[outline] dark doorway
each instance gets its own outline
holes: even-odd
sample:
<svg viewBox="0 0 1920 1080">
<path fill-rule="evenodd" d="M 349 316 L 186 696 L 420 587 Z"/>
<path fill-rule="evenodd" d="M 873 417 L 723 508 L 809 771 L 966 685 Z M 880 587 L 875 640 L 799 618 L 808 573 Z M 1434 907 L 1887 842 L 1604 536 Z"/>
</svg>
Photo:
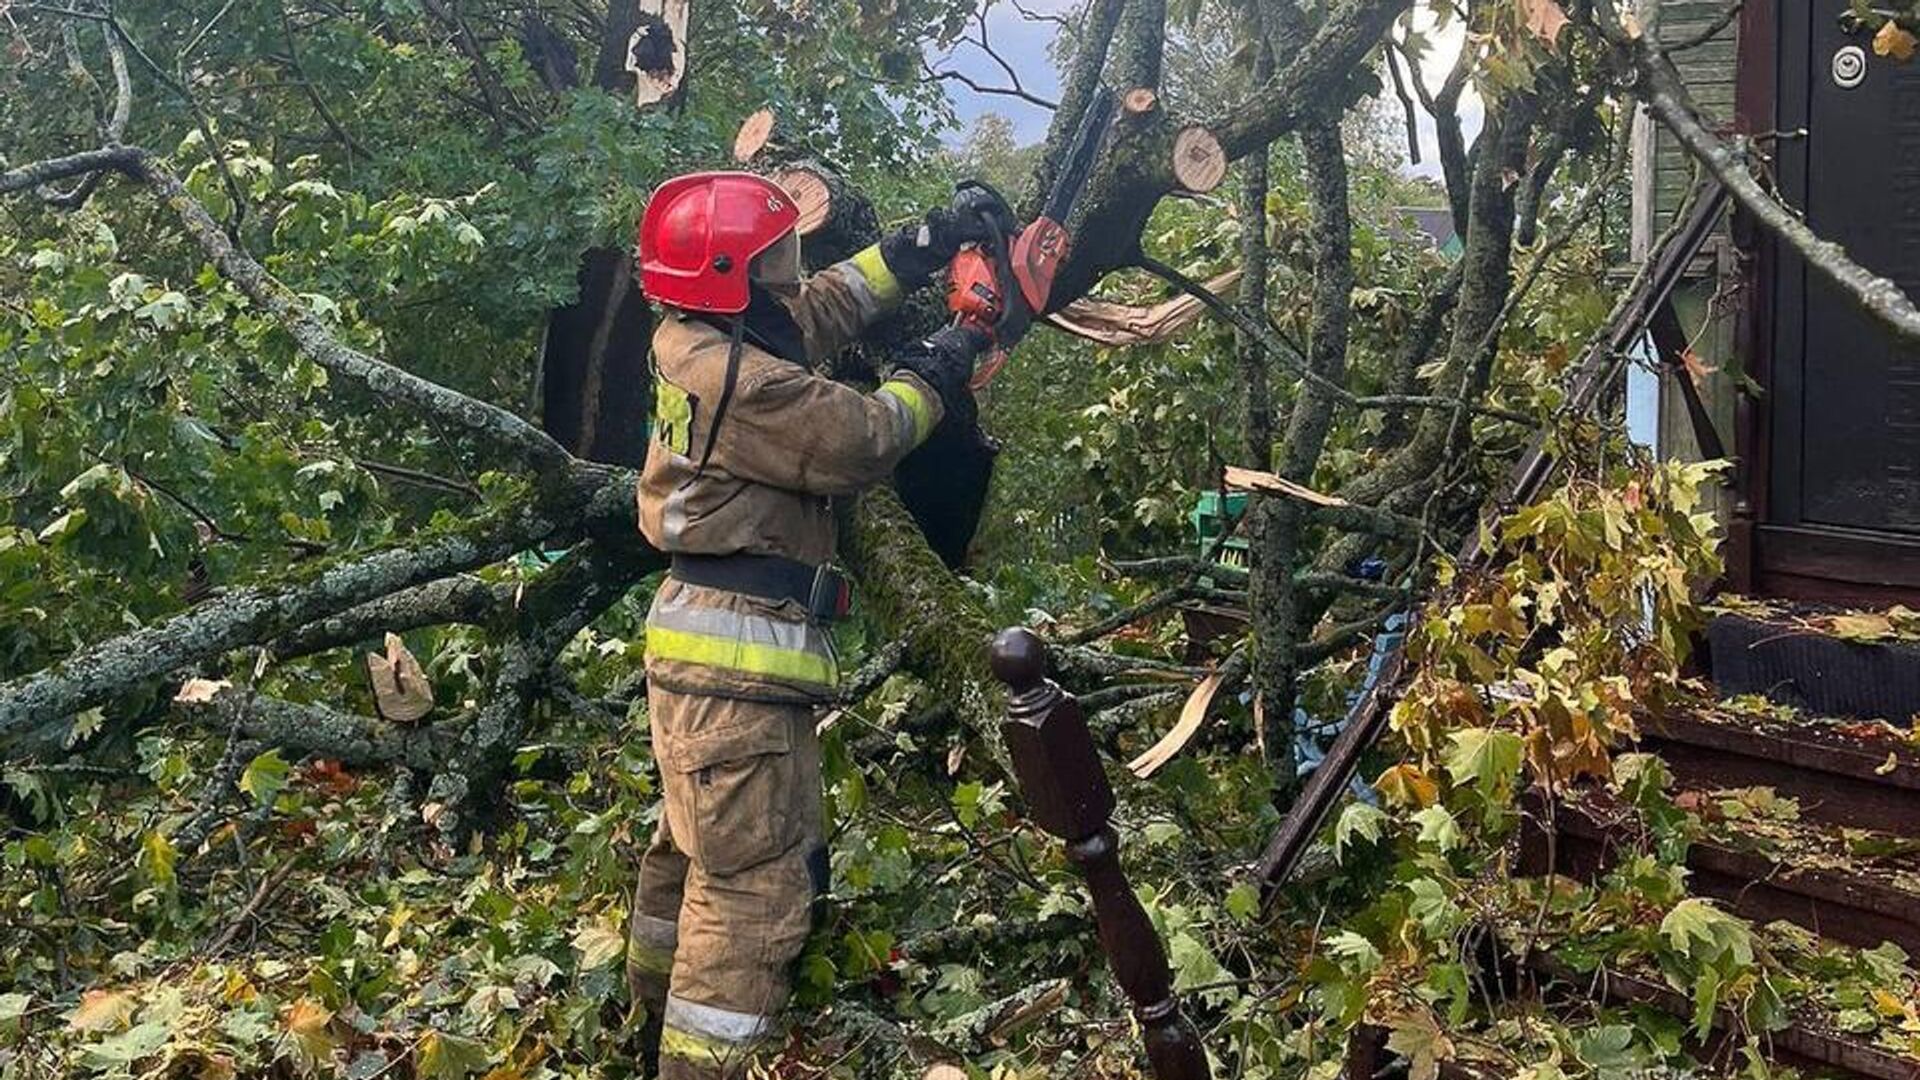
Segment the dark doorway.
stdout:
<svg viewBox="0 0 1920 1080">
<path fill-rule="evenodd" d="M 1920 587 L 1920 348 L 1906 347 L 1792 254 L 1778 252 L 1773 294 L 1773 366 L 1768 390 L 1770 481 L 1758 552 L 1762 579 L 1774 578 L 1779 591 L 1836 599 L 1881 599 Z M 1837 241 L 1858 261 L 1920 296 L 1920 63 L 1905 64 L 1873 54 L 1870 32 L 1851 24 L 1848 0 L 1780 4 L 1777 130 L 1790 134 L 1778 142 L 1777 163 L 1781 192 L 1820 236 Z"/>
</svg>

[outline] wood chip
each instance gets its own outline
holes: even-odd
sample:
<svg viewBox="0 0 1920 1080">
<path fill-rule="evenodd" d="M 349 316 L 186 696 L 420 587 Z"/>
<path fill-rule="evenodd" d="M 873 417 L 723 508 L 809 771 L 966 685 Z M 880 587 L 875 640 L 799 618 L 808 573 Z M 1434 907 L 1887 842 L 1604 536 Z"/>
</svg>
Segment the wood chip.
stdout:
<svg viewBox="0 0 1920 1080">
<path fill-rule="evenodd" d="M 1211 705 L 1222 685 L 1222 674 L 1215 672 L 1205 677 L 1190 695 L 1183 707 L 1178 722 L 1160 740 L 1129 763 L 1128 767 L 1139 779 L 1148 779 L 1182 750 L 1199 730 L 1206 718 Z"/>
<path fill-rule="evenodd" d="M 814 172 L 804 168 L 788 168 L 774 173 L 771 179 L 785 190 L 792 199 L 799 214 L 796 229 L 802 237 L 818 231 L 828 220 L 831 210 L 831 192 L 826 181 Z"/>
<path fill-rule="evenodd" d="M 734 160 L 743 165 L 748 163 L 768 144 L 774 124 L 774 116 L 771 108 L 762 108 L 747 117 L 737 132 L 733 147 Z"/>
<path fill-rule="evenodd" d="M 1321 507 L 1343 507 L 1351 505 L 1348 501 L 1337 496 L 1321 493 L 1302 485 L 1285 479 L 1273 473 L 1228 465 L 1224 471 L 1224 483 L 1230 489 L 1285 497 Z"/>
<path fill-rule="evenodd" d="M 434 704 L 432 689 L 421 666 L 398 635 L 390 633 L 385 637 L 386 655 L 370 653 L 366 657 L 366 665 L 375 700 L 376 713 L 389 722 L 407 724 L 418 722 L 432 711 Z"/>
<path fill-rule="evenodd" d="M 182 685 L 172 701 L 183 704 L 201 704 L 210 702 L 220 691 L 231 688 L 232 684 L 227 680 L 211 680 L 199 678 L 190 678 Z"/>
<path fill-rule="evenodd" d="M 1185 190 L 1199 195 L 1216 189 L 1226 176 L 1228 164 L 1226 153 L 1214 134 L 1203 126 L 1195 125 L 1182 129 L 1175 137 L 1172 155 L 1172 163 L 1175 178 Z"/>
<path fill-rule="evenodd" d="M 941 1063 L 931 1066 L 923 1075 L 921 1080 L 967 1080 L 968 1075 L 964 1069 L 950 1064 Z"/>
</svg>

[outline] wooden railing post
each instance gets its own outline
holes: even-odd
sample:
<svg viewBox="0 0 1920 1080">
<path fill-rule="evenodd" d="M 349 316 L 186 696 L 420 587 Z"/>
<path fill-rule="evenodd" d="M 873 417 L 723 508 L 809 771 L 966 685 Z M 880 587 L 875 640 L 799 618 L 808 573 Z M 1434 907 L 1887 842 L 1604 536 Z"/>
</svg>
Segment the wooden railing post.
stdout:
<svg viewBox="0 0 1920 1080">
<path fill-rule="evenodd" d="M 1087 880 L 1103 950 L 1143 1029 L 1147 1054 L 1157 1080 L 1207 1080 L 1210 1076 L 1206 1054 L 1191 1023 L 1184 1017 L 1174 990 L 1165 948 L 1128 882 L 1119 861 L 1119 838 L 1110 821 L 1116 802 L 1077 700 L 1046 677 L 1047 659 L 1044 642 L 1025 628 L 1011 628 L 996 635 L 991 652 L 992 671 L 1010 690 L 1003 735 L 1032 821 L 1066 843 L 1067 855 Z"/>
</svg>

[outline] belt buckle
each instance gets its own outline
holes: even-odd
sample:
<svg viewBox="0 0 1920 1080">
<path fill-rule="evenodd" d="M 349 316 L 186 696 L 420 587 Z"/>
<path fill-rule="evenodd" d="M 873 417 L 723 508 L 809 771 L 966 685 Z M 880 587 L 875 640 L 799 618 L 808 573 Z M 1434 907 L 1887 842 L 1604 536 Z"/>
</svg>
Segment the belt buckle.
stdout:
<svg viewBox="0 0 1920 1080">
<path fill-rule="evenodd" d="M 823 562 L 816 568 L 810 591 L 807 608 L 810 616 L 821 621 L 836 621 L 844 617 L 850 609 L 851 598 L 850 579 L 830 563 Z"/>
</svg>

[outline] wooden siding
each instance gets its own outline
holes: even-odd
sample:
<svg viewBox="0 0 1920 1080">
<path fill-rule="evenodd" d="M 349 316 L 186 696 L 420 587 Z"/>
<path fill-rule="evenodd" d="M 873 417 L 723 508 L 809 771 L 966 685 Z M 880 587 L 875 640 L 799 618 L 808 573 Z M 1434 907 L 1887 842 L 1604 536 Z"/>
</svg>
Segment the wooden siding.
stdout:
<svg viewBox="0 0 1920 1080">
<path fill-rule="evenodd" d="M 1724 225 L 1693 265 L 1689 278 L 1674 294 L 1674 306 L 1693 349 L 1709 370 L 1699 388 L 1723 440 L 1732 445 L 1737 384 L 1734 375 L 1744 366 L 1735 353 L 1735 315 L 1727 232 Z M 1648 244 L 1667 229 L 1696 179 L 1692 160 L 1669 132 L 1642 115 L 1636 136 L 1633 187 L 1636 256 L 1643 257 Z M 1730 127 L 1736 110 L 1737 20 L 1702 45 L 1674 54 L 1675 64 L 1712 125 Z M 1692 40 L 1725 14 L 1728 0 L 1639 0 L 1643 23 L 1667 43 Z M 1697 461 L 1700 455 L 1672 373 L 1661 373 L 1658 449 L 1665 456 Z M 1724 521 L 1731 508 L 1731 491 L 1727 491 L 1717 507 Z"/>
<path fill-rule="evenodd" d="M 1728 24 L 1710 42 L 1674 55 L 1674 60 L 1687 85 L 1712 124 L 1719 126 L 1731 125 L 1735 110 L 1737 22 Z M 1662 129 L 1655 132 L 1651 182 L 1653 235 L 1663 232 L 1694 180 L 1693 163 L 1671 134 Z M 1706 30 L 1727 11 L 1727 0 L 1658 0 L 1650 5 L 1650 24 L 1663 41 L 1674 42 L 1689 40 Z"/>
</svg>

